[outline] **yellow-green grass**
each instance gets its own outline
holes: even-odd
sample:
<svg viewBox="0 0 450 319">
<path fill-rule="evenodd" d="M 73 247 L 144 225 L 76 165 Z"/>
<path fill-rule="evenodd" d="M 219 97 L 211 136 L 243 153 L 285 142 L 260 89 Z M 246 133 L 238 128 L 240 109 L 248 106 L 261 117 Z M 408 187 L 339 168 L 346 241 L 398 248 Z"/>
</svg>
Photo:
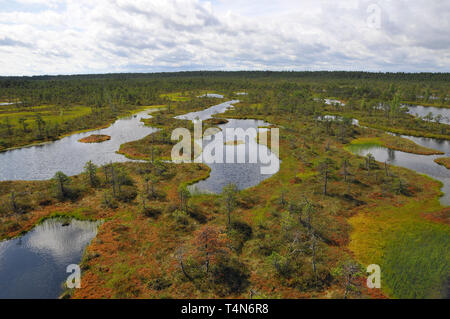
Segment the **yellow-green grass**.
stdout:
<svg viewBox="0 0 450 319">
<path fill-rule="evenodd" d="M 182 92 L 173 92 L 175 93 L 171 93 L 161 94 L 160 97 L 163 98 L 167 98 L 172 101 L 178 101 L 176 102 L 183 101 L 189 101 L 191 98 L 185 95 L 184 96 Z"/>
<path fill-rule="evenodd" d="M 365 112 L 356 111 L 352 112 L 337 112 L 332 110 L 328 110 L 322 114 L 330 115 L 347 116 L 358 120 L 360 125 L 385 132 L 389 132 L 402 135 L 450 140 L 450 136 L 448 133 L 448 124 L 422 121 L 418 124 L 414 116 L 410 115 L 405 118 L 397 118 L 393 120 L 389 120 L 378 113 L 370 115 Z"/>
<path fill-rule="evenodd" d="M 366 265 L 377 264 L 381 266 L 382 290 L 391 297 L 398 298 L 428 298 L 445 297 L 443 290 L 449 275 L 450 254 L 448 240 L 450 233 L 450 227 L 424 218 L 422 216 L 442 209 L 438 199 L 440 193 L 436 187 L 438 183 L 425 176 L 417 175 L 416 182 L 421 187 L 422 191 L 419 198 L 414 198 L 402 203 L 380 203 L 376 206 L 364 208 L 348 220 L 353 229 L 349 247 L 359 261 Z"/>
<path fill-rule="evenodd" d="M 407 179 L 409 184 L 420 188 L 413 198 L 395 196 L 391 199 L 387 197 L 378 197 L 377 192 L 373 192 L 370 197 L 361 197 L 368 203 L 360 208 L 353 209 L 354 216 L 349 220 L 352 227 L 349 249 L 362 265 L 379 264 L 382 269 L 382 290 L 392 298 L 401 297 L 412 298 L 444 296 L 441 289 L 446 282 L 448 274 L 448 240 L 450 233 L 450 229 L 447 225 L 434 222 L 431 214 L 442 210 L 438 199 L 441 194 L 440 190 L 441 184 L 426 176 L 414 173 L 402 168 L 392 168 L 396 173 Z M 307 169 L 295 176 L 309 184 L 309 180 L 314 180 L 314 172 Z M 369 137 L 359 140 L 360 144 L 372 143 L 383 147 L 385 141 Z M 261 185 L 283 175 L 283 166 L 291 162 L 288 158 L 284 158 L 281 166 L 281 170 L 275 177 L 264 182 Z M 432 219 L 425 218 L 429 215 Z M 305 183 L 299 184 L 305 186 Z"/>
<path fill-rule="evenodd" d="M 404 152 L 422 155 L 433 155 L 444 154 L 443 152 L 424 147 L 417 144 L 407 139 L 387 134 L 384 134 L 379 137 L 369 137 L 359 138 L 351 141 L 350 148 L 354 147 L 363 146 L 376 146 L 383 147 Z"/>
<path fill-rule="evenodd" d="M 84 133 L 96 130 L 103 129 L 108 127 L 113 123 L 111 122 L 107 123 L 104 123 L 106 124 L 99 126 L 86 129 L 73 131 L 69 133 L 61 135 L 61 138 L 69 136 L 75 134 Z M 119 117 L 119 118 L 123 118 L 137 113 L 151 109 L 157 108 L 161 109 L 167 106 L 165 105 L 154 105 L 152 106 L 142 106 L 137 109 L 130 111 L 125 115 Z"/>
<path fill-rule="evenodd" d="M 450 157 L 441 157 L 443 158 L 438 158 L 434 160 L 437 164 L 445 166 L 448 169 L 450 169 Z"/>
<path fill-rule="evenodd" d="M 184 102 L 189 101 L 193 98 L 207 94 L 222 94 L 218 92 L 213 90 L 201 90 L 197 92 L 188 91 L 184 92 L 176 92 L 161 94 L 160 97 L 169 99 L 170 101 L 177 102 Z"/>
<path fill-rule="evenodd" d="M 151 109 L 159 109 L 167 107 L 167 105 L 166 104 L 163 104 L 159 105 L 155 105 L 141 106 L 138 108 L 129 112 L 129 113 L 134 114 L 139 112 L 144 111 Z"/>
<path fill-rule="evenodd" d="M 232 216 L 249 224 L 255 230 L 262 228 L 270 240 L 263 240 L 256 236 L 247 243 L 240 256 L 252 272 L 252 286 L 256 285 L 262 294 L 277 298 L 298 298 L 302 293 L 299 289 L 282 285 L 270 267 L 264 265 L 264 258 L 254 252 L 261 243 L 275 243 L 281 232 L 278 213 L 286 211 L 278 205 L 283 188 L 287 200 L 300 201 L 307 198 L 323 207 L 323 211 L 331 216 L 338 215 L 329 224 L 331 237 L 340 247 L 327 247 L 328 265 L 334 266 L 341 253 L 340 249 L 347 251 L 347 228 L 344 223 L 348 216 L 359 211 L 355 218 L 361 215 L 370 215 L 374 211 L 383 213 L 383 208 L 391 212 L 386 216 L 388 225 L 384 225 L 384 219 L 373 221 L 364 217 L 355 223 L 350 247 L 359 261 L 367 265 L 378 261 L 382 268 L 382 286 L 393 298 L 400 294 L 390 293 L 392 287 L 400 291 L 412 291 L 424 283 L 405 281 L 391 262 L 402 263 L 401 270 L 409 266 L 414 274 L 415 260 L 421 260 L 420 270 L 425 269 L 429 285 L 423 289 L 429 297 L 440 284 L 440 272 L 433 268 L 435 264 L 442 265 L 442 252 L 445 247 L 447 233 L 431 228 L 431 232 L 421 226 L 425 222 L 427 226 L 436 224 L 421 218 L 421 214 L 441 209 L 437 200 L 440 184 L 425 177 L 400 168 L 392 168 L 392 172 L 400 175 L 412 185 L 417 185 L 421 189 L 414 198 L 399 196 L 373 199 L 373 196 L 382 190 L 372 177 L 357 169 L 360 160 L 355 156 L 349 156 L 338 142 L 330 143 L 331 150 L 327 156 L 333 156 L 337 163 L 347 157 L 352 163 L 353 171 L 363 183 L 352 185 L 351 193 L 368 204 L 359 208 L 339 196 L 347 187 L 342 180 L 329 183 L 330 196 L 322 196 L 319 189 L 323 180 L 317 174 L 317 166 L 320 155 L 326 155 L 325 143 L 309 143 L 306 148 L 299 133 L 294 146 L 285 138 L 280 140 L 282 161 L 279 173 L 244 192 L 251 199 L 243 202 L 254 203 L 247 208 L 241 206 Z M 83 273 L 83 289 L 75 291 L 75 298 L 135 297 L 144 298 L 157 298 L 162 296 L 179 297 L 217 297 L 214 293 L 198 290 L 189 282 L 180 279 L 178 266 L 172 260 L 177 247 L 192 240 L 191 232 L 177 231 L 171 214 L 164 214 L 158 219 L 147 219 L 137 212 L 137 204 L 125 205 L 117 211 L 98 212 L 110 217 L 100 229 L 98 237 L 87 249 L 88 254 L 101 256 L 86 261 L 88 270 Z M 177 188 L 208 176 L 210 171 L 204 168 L 200 170 L 194 165 L 172 166 L 177 173 L 174 178 L 157 186 L 168 194 L 168 202 L 161 204 L 167 207 L 178 199 Z M 216 195 L 202 195 L 191 199 L 199 211 L 204 214 L 208 223 L 215 225 L 225 225 L 225 216 Z M 149 289 L 148 280 L 168 275 L 173 285 L 163 292 Z M 88 194 L 81 203 L 99 207 L 102 194 L 100 189 L 95 196 Z M 411 232 L 408 236 L 418 234 L 419 244 L 408 245 L 408 240 L 397 239 L 404 231 Z M 175 114 L 169 114 L 160 121 L 165 130 L 179 124 L 172 118 Z M 412 207 L 405 213 L 397 213 L 397 209 L 407 206 L 412 201 L 425 208 Z M 269 122 L 285 126 L 291 119 L 264 118 Z M 378 228 L 391 230 L 390 237 L 384 236 L 378 237 Z M 309 121 L 298 125 L 305 133 L 310 130 Z M 430 268 L 428 260 L 421 258 L 430 254 L 441 257 L 433 259 Z M 135 176 L 139 189 L 144 189 L 144 180 Z M 390 244 L 399 244 L 404 252 L 398 253 Z M 438 254 L 428 249 L 429 243 L 438 250 Z M 401 258 L 403 253 L 412 254 L 413 258 Z M 374 232 L 368 232 L 364 227 L 375 228 Z M 365 244 L 369 247 L 369 251 L 361 251 Z M 301 162 L 297 156 L 297 151 L 301 151 Z M 129 167 L 144 164 L 128 163 Z M 232 297 L 246 297 L 247 291 L 241 295 Z M 405 225 L 405 229 L 398 227 L 399 223 Z M 147 145 L 144 151 L 148 152 L 148 143 L 141 143 Z M 370 208 L 379 205 L 381 209 Z M 370 224 L 364 224 L 368 219 Z M 191 221 L 196 228 L 195 221 Z"/>
<path fill-rule="evenodd" d="M 446 105 L 441 103 L 435 104 L 427 102 L 413 101 L 402 101 L 403 104 L 413 105 L 417 105 L 427 107 L 444 108 L 450 108 L 450 105 Z"/>
<path fill-rule="evenodd" d="M 369 206 L 361 211 L 349 220 L 353 230 L 349 247 L 357 259 L 364 264 L 380 264 L 382 273 L 382 290 L 391 297 L 398 298 L 437 298 L 445 296 L 444 287 L 450 273 L 448 267 L 449 261 L 449 253 L 448 240 L 450 233 L 450 229 L 447 225 L 423 218 L 422 216 L 442 210 L 438 199 L 440 195 L 439 183 L 425 176 L 417 174 L 412 176 L 414 185 L 419 186 L 421 190 L 419 198 L 410 199 L 406 202 L 379 202 L 376 207 Z M 373 137 L 361 138 L 353 141 L 352 145 L 357 147 L 371 145 L 393 148 L 391 144 L 394 137 L 390 136 L 388 140 Z M 408 143 L 404 144 L 398 144 L 396 149 L 413 153 L 426 154 L 426 150 Z"/>
<path fill-rule="evenodd" d="M 42 119 L 47 122 L 60 124 L 75 119 L 91 115 L 91 107 L 72 107 L 62 112 L 59 111 L 55 113 L 55 106 L 45 105 L 31 108 L 34 111 L 24 112 L 14 112 L 18 109 L 13 110 L 9 113 L 5 112 L 5 108 L 0 108 L 0 123 L 4 123 L 6 116 L 11 125 L 15 126 L 18 130 L 22 130 L 22 125 L 19 121 L 20 118 L 25 118 L 25 122 L 29 131 L 33 127 L 37 114 L 41 115 Z M 67 131 L 59 135 L 58 138 L 66 137 L 75 134 L 93 131 L 109 127 L 117 118 L 111 118 L 100 125 L 96 124 L 84 129 L 65 130 Z M 37 145 L 49 142 L 40 140 L 36 142 L 32 134 L 28 134 L 28 137 L 20 140 L 15 140 L 14 145 L 7 148 L 0 149 L 0 151 L 5 151 L 14 149 L 29 145 Z M 165 105 L 151 105 L 149 106 L 141 106 L 135 109 L 121 112 L 122 115 L 118 117 L 119 118 L 126 117 L 139 112 L 151 109 L 161 109 L 167 106 Z M 44 109 L 47 110 L 53 110 L 54 115 L 45 115 Z M 34 112 L 37 110 L 42 110 L 38 112 Z"/>
<path fill-rule="evenodd" d="M 19 106 L 13 105 L 0 105 L 0 113 L 20 113 L 22 112 L 27 113 L 39 111 L 44 110 L 53 110 L 57 107 L 53 105 L 43 105 L 30 107 L 26 107 L 26 108 L 20 105 Z"/>
<path fill-rule="evenodd" d="M 19 121 L 19 119 L 24 118 L 26 124 L 33 124 L 36 120 L 36 116 L 40 115 L 45 122 L 57 123 L 60 124 L 70 120 L 90 114 L 92 111 L 91 107 L 85 106 L 74 106 L 63 109 L 54 106 L 44 105 L 31 108 L 25 112 L 22 108 L 6 109 L 0 109 L 0 122 L 5 120 L 6 116 L 8 119 L 10 124 L 19 128 L 23 125 Z M 161 108 L 167 107 L 165 105 L 153 105 L 149 106 L 140 106 L 139 108 L 129 111 L 128 114 L 133 114 L 150 109 Z M 89 131 L 89 129 L 83 131 Z"/>
<path fill-rule="evenodd" d="M 34 123 L 36 120 L 36 116 L 40 115 L 42 119 L 46 122 L 56 123 L 60 124 L 72 119 L 84 116 L 90 114 L 92 111 L 90 107 L 84 106 L 75 106 L 65 109 L 60 109 L 47 106 L 40 106 L 33 109 L 29 111 L 18 111 L 8 110 L 8 112 L 0 113 L 0 122 L 4 122 L 8 118 L 9 123 L 15 127 L 21 128 L 21 124 L 19 120 L 24 117 L 25 123 L 29 125 Z"/>
<path fill-rule="evenodd" d="M 306 180 L 304 179 L 312 178 L 318 175 L 319 173 L 316 171 L 307 171 L 305 172 L 304 172 L 296 174 L 296 177 L 301 180 Z"/>
<path fill-rule="evenodd" d="M 380 125 L 378 124 L 374 124 L 370 122 L 364 120 L 358 119 L 361 125 L 367 126 L 372 128 L 397 134 L 413 136 L 418 137 L 423 137 L 439 139 L 450 140 L 450 135 L 434 133 L 430 133 L 422 130 L 421 131 L 417 131 L 417 130 L 398 127 Z M 444 124 L 440 123 L 442 124 L 440 125 L 446 125 Z"/>
</svg>

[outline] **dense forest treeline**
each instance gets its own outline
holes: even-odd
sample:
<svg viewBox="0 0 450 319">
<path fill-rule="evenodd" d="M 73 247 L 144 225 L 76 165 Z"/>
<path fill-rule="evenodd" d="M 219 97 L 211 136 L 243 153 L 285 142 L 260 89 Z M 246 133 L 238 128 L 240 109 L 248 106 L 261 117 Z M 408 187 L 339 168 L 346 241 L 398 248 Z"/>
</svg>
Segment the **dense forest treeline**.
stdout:
<svg viewBox="0 0 450 319">
<path fill-rule="evenodd" d="M 357 118 L 365 122 L 374 122 L 379 128 L 396 127 L 400 121 L 405 130 L 398 132 L 413 135 L 423 134 L 424 130 L 428 130 L 431 137 L 442 137 L 446 135 L 445 127 L 414 121 L 402 111 L 399 103 L 419 103 L 444 107 L 450 106 L 448 73 L 375 73 L 353 72 L 196 72 L 133 74 L 79 75 L 67 76 L 5 77 L 0 77 L 0 103 L 11 105 L 0 105 L 0 149 L 5 149 L 30 143 L 55 139 L 70 132 L 106 125 L 118 116 L 141 107 L 151 105 L 167 105 L 174 102 L 166 93 L 177 92 L 186 99 L 191 100 L 205 89 L 220 92 L 231 98 L 236 91 L 244 90 L 249 93 L 249 102 L 263 104 L 263 110 L 275 109 L 291 112 L 313 108 L 312 114 L 319 112 L 320 106 L 316 99 L 334 98 L 345 102 L 346 107 L 334 112 L 347 112 L 360 111 Z M 404 127 L 420 127 L 423 132 L 417 133 Z M 396 121 L 400 117 L 404 119 Z"/>
<path fill-rule="evenodd" d="M 145 105 L 158 99 L 158 93 L 175 90 L 179 91 L 183 89 L 191 90 L 208 88 L 228 91 L 243 88 L 247 89 L 256 88 L 264 89 L 271 88 L 275 89 L 288 87 L 292 89 L 307 89 L 317 94 L 326 92 L 326 95 L 347 98 L 392 97 L 393 93 L 400 91 L 402 99 L 410 101 L 423 101 L 436 100 L 448 104 L 448 94 L 450 78 L 450 73 L 375 73 L 353 72 L 265 72 L 191 72 L 169 73 L 129 74 L 81 75 L 63 76 L 9 77 L 0 77 L 0 99 L 11 102 L 20 101 L 27 105 L 35 105 L 45 103 L 52 103 L 61 105 L 71 103 L 83 103 L 87 105 L 126 104 Z"/>
<path fill-rule="evenodd" d="M 22 79 L 43 80 L 60 79 L 94 79 L 117 78 L 121 79 L 136 78 L 156 79 L 178 77 L 197 77 L 206 78 L 211 77 L 215 78 L 219 77 L 254 78 L 268 77 L 277 78 L 303 78 L 342 79 L 368 79 L 391 80 L 424 81 L 424 80 L 437 81 L 450 81 L 450 73 L 434 73 L 428 72 L 414 73 L 396 72 L 398 73 L 386 72 L 338 71 L 185 71 L 183 72 L 170 72 L 148 73 L 122 73 L 100 74 L 61 75 L 22 76 L 14 76 L 4 77 L 0 76 L 0 80 L 9 79 L 19 80 Z"/>
</svg>

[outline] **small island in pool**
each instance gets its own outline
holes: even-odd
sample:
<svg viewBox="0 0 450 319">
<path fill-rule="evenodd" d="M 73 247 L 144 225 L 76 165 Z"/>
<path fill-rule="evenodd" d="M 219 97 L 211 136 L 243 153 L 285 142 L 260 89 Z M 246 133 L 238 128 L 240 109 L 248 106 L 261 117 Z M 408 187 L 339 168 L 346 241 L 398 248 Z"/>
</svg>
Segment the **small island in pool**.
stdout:
<svg viewBox="0 0 450 319">
<path fill-rule="evenodd" d="M 100 143 L 111 139 L 111 137 L 107 135 L 102 135 L 94 134 L 84 138 L 77 140 L 82 143 Z"/>
</svg>

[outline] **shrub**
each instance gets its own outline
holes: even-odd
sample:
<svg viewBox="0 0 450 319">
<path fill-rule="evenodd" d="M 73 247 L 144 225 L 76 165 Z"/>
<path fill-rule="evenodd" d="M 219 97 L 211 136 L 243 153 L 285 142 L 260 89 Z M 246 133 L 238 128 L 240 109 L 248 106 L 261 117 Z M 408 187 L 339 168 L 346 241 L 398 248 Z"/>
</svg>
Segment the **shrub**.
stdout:
<svg viewBox="0 0 450 319">
<path fill-rule="evenodd" d="M 316 290 L 321 290 L 325 288 L 329 285 L 332 280 L 332 278 L 328 269 L 322 265 L 318 264 L 316 270 L 316 275 L 313 271 L 310 263 L 305 263 L 295 273 L 299 275 L 294 276 L 294 280 L 293 285 L 301 291 Z"/>
<path fill-rule="evenodd" d="M 162 214 L 164 208 L 160 206 L 162 205 L 153 204 L 151 205 L 149 205 L 144 208 L 143 206 L 142 209 L 142 214 L 147 217 L 155 218 Z"/>
<path fill-rule="evenodd" d="M 397 194 L 401 194 L 407 196 L 411 196 L 412 194 L 411 189 L 407 182 L 399 177 L 392 182 L 392 189 L 393 193 Z"/>
<path fill-rule="evenodd" d="M 161 277 L 162 278 L 157 278 L 152 280 L 148 283 L 148 287 L 151 289 L 159 291 L 164 290 L 170 287 L 172 284 L 168 279 Z"/>
<path fill-rule="evenodd" d="M 81 195 L 83 193 L 83 189 L 79 186 L 77 185 L 73 185 L 71 186 L 66 188 L 66 192 L 65 197 L 66 198 L 73 201 L 77 200 Z"/>
<path fill-rule="evenodd" d="M 195 220 L 200 223 L 203 224 L 207 222 L 207 219 L 205 215 L 204 215 L 199 207 L 192 205 L 188 208 L 188 215 Z"/>
<path fill-rule="evenodd" d="M 102 207 L 105 208 L 116 209 L 118 206 L 117 202 L 114 198 L 110 192 L 104 192 L 101 204 Z"/>
<path fill-rule="evenodd" d="M 179 207 L 180 206 L 172 202 L 167 205 L 166 206 L 164 211 L 169 214 L 171 214 L 178 210 Z"/>
<path fill-rule="evenodd" d="M 172 216 L 178 224 L 185 226 L 186 226 L 189 224 L 189 220 L 188 215 L 186 212 L 179 210 L 177 210 L 172 213 Z"/>
<path fill-rule="evenodd" d="M 278 274 L 282 277 L 286 278 L 290 278 L 291 275 L 293 270 L 290 264 L 288 259 L 286 257 L 282 256 L 275 252 L 272 252 L 272 253 L 268 258 L 269 263 L 273 266 Z"/>
<path fill-rule="evenodd" d="M 214 284 L 216 285 L 215 289 L 219 295 L 224 296 L 232 294 L 239 294 L 245 291 L 249 285 L 249 278 L 250 276 L 244 264 L 233 258 L 221 257 L 218 261 L 212 272 Z"/>
<path fill-rule="evenodd" d="M 240 207 L 247 209 L 249 209 L 253 207 L 257 204 L 258 200 L 254 195 L 249 192 L 242 192 L 239 197 L 238 203 Z"/>
<path fill-rule="evenodd" d="M 251 238 L 252 234 L 252 228 L 247 224 L 243 222 L 238 221 L 234 221 L 231 225 L 231 229 L 229 231 L 229 236 L 232 241 L 232 245 L 235 250 L 239 253 L 241 252 L 243 247 L 244 247 L 245 242 L 249 240 Z"/>
<path fill-rule="evenodd" d="M 40 191 L 35 193 L 34 192 L 33 196 L 36 203 L 40 206 L 46 206 L 51 205 L 53 200 L 52 199 L 51 193 L 47 191 Z"/>
<path fill-rule="evenodd" d="M 244 241 L 251 239 L 252 234 L 252 230 L 251 226 L 246 223 L 239 221 L 233 221 L 231 225 L 233 230 L 235 230 L 241 234 Z"/>
<path fill-rule="evenodd" d="M 122 186 L 120 191 L 116 196 L 119 201 L 127 203 L 132 202 L 137 196 L 137 191 L 135 187 L 129 186 Z"/>
</svg>

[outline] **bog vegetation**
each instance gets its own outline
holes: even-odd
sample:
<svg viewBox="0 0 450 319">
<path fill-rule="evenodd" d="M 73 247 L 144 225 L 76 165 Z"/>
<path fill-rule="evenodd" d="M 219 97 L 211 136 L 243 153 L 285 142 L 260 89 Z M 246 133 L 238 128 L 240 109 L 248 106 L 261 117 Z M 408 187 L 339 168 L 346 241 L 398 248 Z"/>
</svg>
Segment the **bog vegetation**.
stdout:
<svg viewBox="0 0 450 319">
<path fill-rule="evenodd" d="M 88 162 L 83 173 L 75 177 L 57 171 L 52 180 L 31 182 L 11 181 L 0 182 L 0 239 L 18 236 L 45 218 L 62 215 L 82 219 L 104 220 L 97 236 L 87 248 L 82 263 L 83 289 L 65 292 L 65 298 L 171 298 L 184 297 L 319 298 L 448 297 L 449 265 L 449 211 L 439 205 L 440 183 L 406 169 L 376 162 L 372 155 L 362 157 L 353 155 L 348 148 L 365 142 L 417 154 L 440 154 L 385 132 L 450 139 L 449 126 L 438 121 L 428 121 L 408 115 L 404 103 L 449 107 L 449 74 L 381 74 L 333 72 L 298 73 L 250 72 L 195 72 L 174 74 L 137 74 L 20 78 L 0 78 L 0 102 L 13 104 L 0 106 L 0 147 L 4 149 L 57 138 L 67 133 L 106 125 L 121 115 L 153 105 L 166 106 L 143 122 L 160 130 L 142 139 L 122 145 L 119 152 L 131 158 L 144 159 L 143 163 L 113 163 L 100 167 Z M 231 183 L 220 194 L 191 195 L 187 186 L 209 176 L 209 168 L 203 164 L 175 164 L 167 162 L 174 142 L 169 139 L 174 127 L 193 129 L 191 121 L 175 120 L 175 116 L 219 104 L 217 99 L 198 96 L 215 92 L 240 101 L 235 107 L 207 122 L 206 128 L 226 123 L 227 118 L 262 119 L 280 128 L 281 169 L 277 174 L 251 189 L 239 190 Z M 370 264 L 380 264 L 382 271 L 382 290 L 370 290 L 365 286 L 366 268 Z M 341 103 L 325 103 L 325 99 L 335 99 Z M 352 119 L 359 119 L 359 126 L 353 124 Z M 244 91 L 249 95 L 235 95 Z"/>
</svg>

